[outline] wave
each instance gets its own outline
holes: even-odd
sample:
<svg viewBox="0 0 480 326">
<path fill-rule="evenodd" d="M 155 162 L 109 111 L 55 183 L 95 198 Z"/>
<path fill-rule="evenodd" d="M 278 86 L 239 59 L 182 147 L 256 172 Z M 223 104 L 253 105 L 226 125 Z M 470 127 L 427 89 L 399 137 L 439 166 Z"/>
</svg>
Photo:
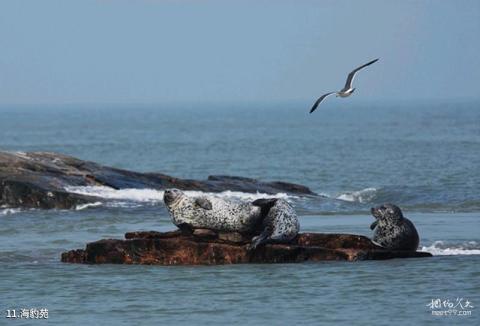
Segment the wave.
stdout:
<svg viewBox="0 0 480 326">
<path fill-rule="evenodd" d="M 94 203 L 89 203 L 77 205 L 75 208 L 75 210 L 83 210 L 92 207 L 97 207 L 102 205 L 102 203 L 100 202 L 92 202 Z"/>
<path fill-rule="evenodd" d="M 474 212 L 480 210 L 480 199 L 460 198 L 445 196 L 438 192 L 427 191 L 416 187 L 387 186 L 383 187 L 369 187 L 359 190 L 350 190 L 338 192 L 319 193 L 319 196 L 297 196 L 284 193 L 271 194 L 261 193 L 249 193 L 237 191 L 224 191 L 219 193 L 195 191 L 185 191 L 186 195 L 193 196 L 209 195 L 227 199 L 253 201 L 260 198 L 281 198 L 287 200 L 299 209 L 302 214 L 312 215 L 357 214 L 363 214 L 368 213 L 370 207 L 389 202 L 398 205 L 406 211 L 429 212 Z M 132 208 L 151 205 L 156 205 L 163 202 L 164 191 L 150 188 L 140 189 L 136 188 L 116 189 L 104 186 L 67 186 L 65 190 L 72 193 L 96 197 L 103 200 L 106 207 L 125 207 Z M 76 209 L 88 208 L 81 206 Z"/>
<path fill-rule="evenodd" d="M 370 202 L 375 199 L 375 198 L 377 194 L 377 189 L 375 188 L 366 188 L 359 191 L 347 192 L 341 194 L 334 197 L 336 199 L 345 201 L 350 202 L 366 203 Z"/>
<path fill-rule="evenodd" d="M 131 201 L 145 203 L 152 203 L 163 202 L 164 191 L 155 189 L 138 189 L 134 188 L 120 189 L 119 190 L 104 186 L 70 186 L 65 188 L 66 191 L 73 193 L 115 200 L 126 201 Z M 184 191 L 189 196 L 209 195 L 227 199 L 234 199 L 251 201 L 262 198 L 281 198 L 286 200 L 290 200 L 299 197 L 287 195 L 286 193 L 269 194 L 263 193 L 249 193 L 233 191 L 226 191 L 218 193 L 195 191 Z"/>
<path fill-rule="evenodd" d="M 456 255 L 480 255 L 480 244 L 475 241 L 470 241 L 457 245 L 451 244 L 447 244 L 443 241 L 435 241 L 432 245 L 428 246 L 422 246 L 421 251 L 428 252 L 435 256 Z"/>
<path fill-rule="evenodd" d="M 330 199 L 342 202 L 346 204 L 358 204 L 357 207 L 362 207 L 366 208 L 366 205 L 376 205 L 386 203 L 394 203 L 406 209 L 424 212 L 474 212 L 480 210 L 480 199 L 475 193 L 453 194 L 432 188 L 422 187 L 392 186 L 377 187 L 368 187 L 360 190 L 348 191 L 344 191 L 337 193 L 322 193 L 321 195 Z"/>
<path fill-rule="evenodd" d="M 18 213 L 22 211 L 22 209 L 20 208 L 2 208 L 4 209 L 0 209 L 0 215 L 9 215 Z"/>
</svg>

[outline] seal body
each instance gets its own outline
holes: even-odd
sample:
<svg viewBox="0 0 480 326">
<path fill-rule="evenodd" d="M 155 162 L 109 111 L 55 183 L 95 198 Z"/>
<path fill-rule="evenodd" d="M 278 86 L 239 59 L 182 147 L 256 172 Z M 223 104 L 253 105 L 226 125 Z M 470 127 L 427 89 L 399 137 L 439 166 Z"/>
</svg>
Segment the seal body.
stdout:
<svg viewBox="0 0 480 326">
<path fill-rule="evenodd" d="M 397 206 L 392 204 L 385 204 L 371 209 L 371 213 L 375 217 L 376 221 L 372 223 L 371 228 L 374 232 L 373 238 L 373 242 L 389 250 L 397 250 L 416 251 L 419 244 L 419 236 L 415 227 L 411 221 L 403 216 L 401 209 Z"/>
<path fill-rule="evenodd" d="M 229 201 L 218 197 L 210 196 L 191 197 L 179 190 L 175 189 L 170 189 L 165 191 L 164 196 L 164 201 L 170 213 L 173 223 L 179 227 L 187 226 L 193 229 L 208 229 L 217 231 L 221 231 L 245 233 L 252 231 L 261 220 L 261 208 L 245 202 L 237 201 Z"/>
<path fill-rule="evenodd" d="M 287 201 L 281 199 L 277 199 L 273 201 L 267 199 L 266 201 L 269 201 L 266 206 L 259 200 L 253 202 L 253 205 L 259 205 L 263 207 L 265 216 L 262 222 L 262 233 L 252 239 L 251 248 L 254 249 L 259 245 L 267 243 L 287 243 L 294 239 L 297 235 L 300 229 L 298 218 L 294 209 Z"/>
<path fill-rule="evenodd" d="M 238 232 L 244 234 L 255 235 L 249 248 L 254 249 L 259 245 L 271 242 L 288 242 L 295 238 L 299 230 L 299 223 L 296 213 L 289 203 L 281 199 L 261 199 L 251 202 L 228 200 L 212 196 L 188 196 L 178 189 L 167 189 L 164 194 L 164 201 L 174 224 L 181 229 L 207 229 L 225 232 Z"/>
</svg>

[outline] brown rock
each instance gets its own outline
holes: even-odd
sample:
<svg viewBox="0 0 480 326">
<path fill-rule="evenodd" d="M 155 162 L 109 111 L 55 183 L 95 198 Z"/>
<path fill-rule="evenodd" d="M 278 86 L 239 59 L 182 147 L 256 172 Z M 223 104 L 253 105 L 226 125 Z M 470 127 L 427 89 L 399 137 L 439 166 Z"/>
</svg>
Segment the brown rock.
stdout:
<svg viewBox="0 0 480 326">
<path fill-rule="evenodd" d="M 253 251 L 248 251 L 245 243 L 225 243 L 226 238 L 238 240 L 238 236 L 233 234 L 230 238 L 223 234 L 224 239 L 214 239 L 201 237 L 176 231 L 163 233 L 162 232 L 134 232 L 126 234 L 126 240 L 109 239 L 88 243 L 85 250 L 78 249 L 62 253 L 61 262 L 74 263 L 87 263 L 92 264 L 107 263 L 130 264 L 179 265 L 203 265 L 249 263 L 289 263 L 311 261 L 342 260 L 346 261 L 420 257 L 431 257 L 429 253 L 421 252 L 389 251 L 377 246 L 364 236 L 344 234 L 324 234 L 308 233 L 300 234 L 293 244 L 270 244 Z"/>
<path fill-rule="evenodd" d="M 203 238 L 217 238 L 217 234 L 215 231 L 208 229 L 195 229 L 192 234 L 196 237 Z"/>
<path fill-rule="evenodd" d="M 238 243 L 242 243 L 246 244 L 246 243 L 250 242 L 251 238 L 252 237 L 248 237 L 248 238 L 237 232 L 222 232 L 218 233 L 218 239 L 227 242 Z"/>
</svg>

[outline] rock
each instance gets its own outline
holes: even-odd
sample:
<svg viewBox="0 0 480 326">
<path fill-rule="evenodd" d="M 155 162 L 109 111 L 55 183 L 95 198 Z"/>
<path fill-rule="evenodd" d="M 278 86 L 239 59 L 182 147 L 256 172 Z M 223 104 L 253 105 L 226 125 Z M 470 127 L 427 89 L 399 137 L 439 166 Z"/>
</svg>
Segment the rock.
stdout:
<svg viewBox="0 0 480 326">
<path fill-rule="evenodd" d="M 76 205 L 83 204 L 94 201 L 93 197 L 89 198 L 85 196 L 69 193 L 63 190 L 56 189 L 46 184 L 44 185 L 36 184 L 29 180 L 14 180 L 4 179 L 0 181 L 0 206 L 13 207 L 38 208 L 58 208 L 58 209 L 75 207 Z"/>
<path fill-rule="evenodd" d="M 202 181 L 176 178 L 160 173 L 141 173 L 104 166 L 95 163 L 56 153 L 38 152 L 0 152 L 0 206 L 11 207 L 51 209 L 49 208 L 66 209 L 74 208 L 78 205 L 94 202 L 100 200 L 95 197 L 69 193 L 64 188 L 70 186 L 106 186 L 115 189 L 134 188 L 141 189 L 148 188 L 162 190 L 168 188 L 177 188 L 183 190 L 194 190 L 210 192 L 219 192 L 228 190 L 254 193 L 258 192 L 272 194 L 282 192 L 299 195 L 316 195 L 309 188 L 300 185 L 282 182 L 264 182 L 249 178 L 226 176 L 209 176 L 207 180 Z"/>
<path fill-rule="evenodd" d="M 328 234 L 306 233 L 300 234 L 292 244 L 269 244 L 254 251 L 247 251 L 248 239 L 240 239 L 236 235 L 230 238 L 224 234 L 215 238 L 211 234 L 207 237 L 200 237 L 179 231 L 163 232 L 132 232 L 125 235 L 126 240 L 108 239 L 88 243 L 85 250 L 78 249 L 62 253 L 61 261 L 67 263 L 100 264 L 104 263 L 123 264 L 182 265 L 206 265 L 248 263 L 295 263 L 309 261 L 318 261 L 341 260 L 345 261 L 366 260 L 379 260 L 395 258 L 426 257 L 431 257 L 431 254 L 424 252 L 389 251 L 375 245 L 367 237 L 347 234 Z M 239 241 L 235 243 L 232 239 Z"/>
<path fill-rule="evenodd" d="M 217 237 L 217 233 L 215 231 L 207 229 L 195 229 L 192 234 L 197 237 L 204 238 L 215 238 Z"/>
<path fill-rule="evenodd" d="M 222 241 L 236 243 L 248 243 L 251 239 L 251 237 L 247 238 L 243 235 L 237 232 L 219 232 L 218 235 L 218 239 Z"/>
</svg>

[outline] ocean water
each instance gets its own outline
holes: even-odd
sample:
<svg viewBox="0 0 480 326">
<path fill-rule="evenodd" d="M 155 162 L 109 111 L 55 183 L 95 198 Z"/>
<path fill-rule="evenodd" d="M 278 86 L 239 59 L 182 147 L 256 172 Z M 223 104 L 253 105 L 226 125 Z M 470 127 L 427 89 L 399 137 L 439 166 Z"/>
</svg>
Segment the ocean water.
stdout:
<svg viewBox="0 0 480 326">
<path fill-rule="evenodd" d="M 300 183 L 323 195 L 319 197 L 303 197 L 278 194 L 292 203 L 300 215 L 302 231 L 371 235 L 369 207 L 386 202 L 396 203 L 416 225 L 421 238 L 420 249 L 433 253 L 432 258 L 358 262 L 329 262 L 296 264 L 175 267 L 61 264 L 60 252 L 84 247 L 85 243 L 103 238 L 122 238 L 127 231 L 174 229 L 162 201 L 163 192 L 155 189 L 112 190 L 104 187 L 69 188 L 69 191 L 97 195 L 99 202 L 72 210 L 23 210 L 5 207 L 0 209 L 0 324 L 31 325 L 41 321 L 5 319 L 8 309 L 46 308 L 49 312 L 48 324 L 65 325 L 199 324 L 220 325 L 299 324 L 480 325 L 480 101 L 357 104 L 346 101 L 327 105 L 310 116 L 304 103 L 221 105 L 96 106 L 19 108 L 0 107 L 0 150 L 19 151 L 54 151 L 126 169 L 160 172 L 176 176 L 202 179 L 215 173 Z M 455 303 L 457 311 L 469 301 L 470 316 L 435 316 L 432 312 L 431 302 L 438 299 Z M 218 196 L 251 199 L 265 196 L 226 191 Z"/>
</svg>

